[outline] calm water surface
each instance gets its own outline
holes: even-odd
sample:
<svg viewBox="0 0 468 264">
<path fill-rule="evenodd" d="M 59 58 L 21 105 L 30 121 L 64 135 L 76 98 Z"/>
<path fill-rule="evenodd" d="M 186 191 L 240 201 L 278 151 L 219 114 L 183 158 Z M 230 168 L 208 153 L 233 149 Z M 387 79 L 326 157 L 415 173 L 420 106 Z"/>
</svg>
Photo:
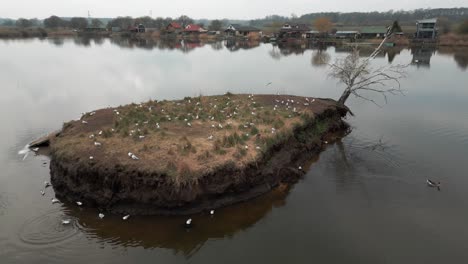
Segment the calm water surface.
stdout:
<svg viewBox="0 0 468 264">
<path fill-rule="evenodd" d="M 357 116 L 348 119 L 354 131 L 341 141 L 329 146 L 317 161 L 311 161 L 307 175 L 290 189 L 278 189 L 253 201 L 218 210 L 213 218 L 203 214 L 193 216 L 196 226 L 188 232 L 180 226 L 184 218 L 170 217 L 132 217 L 125 223 L 116 215 L 108 215 L 100 221 L 94 209 L 81 209 L 69 204 L 51 204 L 54 188 L 48 188 L 44 197 L 40 193 L 44 181 L 50 178 L 47 157 L 30 155 L 25 158 L 18 153 L 27 143 L 45 133 L 60 128 L 64 121 L 79 118 L 82 112 L 104 107 L 156 99 L 173 99 L 188 96 L 219 94 L 227 92 L 283 93 L 307 96 L 338 98 L 341 91 L 334 80 L 327 78 L 327 68 L 317 63 L 321 57 L 332 59 L 347 55 L 347 49 L 333 47 L 320 51 L 303 47 L 278 47 L 270 44 L 248 43 L 154 43 L 101 40 L 36 39 L 32 40 L 0 40 L 0 122 L 0 263 L 13 263 L 264 263 L 466 263 L 468 259 L 468 56 L 468 50 L 446 48 L 437 50 L 425 49 L 391 49 L 373 62 L 376 66 L 391 63 L 411 64 L 408 69 L 409 77 L 401 82 L 407 96 L 392 97 L 382 108 L 355 98 L 350 98 L 349 105 Z M 425 185 L 426 178 L 442 181 L 442 188 L 440 192 Z M 61 219 L 72 219 L 72 225 L 62 226 Z"/>
</svg>

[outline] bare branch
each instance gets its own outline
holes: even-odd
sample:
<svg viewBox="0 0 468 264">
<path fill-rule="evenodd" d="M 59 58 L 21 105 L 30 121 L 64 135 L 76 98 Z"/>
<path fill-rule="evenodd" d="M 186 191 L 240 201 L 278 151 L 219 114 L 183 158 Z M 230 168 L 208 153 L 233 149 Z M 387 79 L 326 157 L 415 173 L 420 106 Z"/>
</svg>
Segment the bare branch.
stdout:
<svg viewBox="0 0 468 264">
<path fill-rule="evenodd" d="M 387 104 L 387 95 L 396 95 L 398 94 L 405 95 L 401 89 L 400 79 L 406 77 L 406 69 L 407 65 L 396 64 L 398 65 L 383 66 L 376 68 L 372 68 L 370 65 L 370 59 L 373 59 L 377 55 L 385 40 L 384 40 L 378 48 L 372 53 L 370 57 L 363 59 L 359 57 L 359 52 L 355 46 L 352 52 L 344 58 L 335 60 L 335 63 L 329 64 L 330 68 L 329 76 L 338 79 L 338 83 L 343 83 L 346 87 L 338 102 L 344 104 L 348 97 L 352 94 L 357 97 L 371 102 L 380 107 L 382 106 L 374 100 L 363 95 L 361 92 L 371 92 L 380 94 L 385 102 Z M 392 82 L 394 84 L 389 86 Z"/>
</svg>

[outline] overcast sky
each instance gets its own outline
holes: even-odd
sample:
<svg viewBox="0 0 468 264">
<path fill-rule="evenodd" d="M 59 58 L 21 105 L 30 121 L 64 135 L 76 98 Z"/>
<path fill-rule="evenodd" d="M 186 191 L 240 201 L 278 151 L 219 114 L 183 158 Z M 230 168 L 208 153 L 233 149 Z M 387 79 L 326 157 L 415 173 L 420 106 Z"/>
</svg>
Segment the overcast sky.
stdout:
<svg viewBox="0 0 468 264">
<path fill-rule="evenodd" d="M 45 18 L 54 15 L 70 17 L 75 16 L 87 16 L 88 9 L 93 17 L 104 17 L 131 16 L 135 17 L 149 15 L 152 11 L 152 16 L 175 17 L 184 14 L 194 18 L 207 18 L 211 19 L 218 18 L 244 19 L 261 18 L 267 15 L 276 14 L 288 16 L 293 13 L 299 15 L 314 12 L 337 11 L 343 12 L 356 11 L 386 11 L 391 9 L 398 10 L 410 10 L 418 8 L 463 7 L 468 7 L 468 0 L 361 0 L 357 1 L 345 0 L 239 0 L 226 1 L 222 0 L 172 0 L 166 1 L 154 0 L 27 0 L 1 0 L 0 9 L 0 17 L 17 18 L 21 17 L 30 18 L 34 17 Z"/>
</svg>

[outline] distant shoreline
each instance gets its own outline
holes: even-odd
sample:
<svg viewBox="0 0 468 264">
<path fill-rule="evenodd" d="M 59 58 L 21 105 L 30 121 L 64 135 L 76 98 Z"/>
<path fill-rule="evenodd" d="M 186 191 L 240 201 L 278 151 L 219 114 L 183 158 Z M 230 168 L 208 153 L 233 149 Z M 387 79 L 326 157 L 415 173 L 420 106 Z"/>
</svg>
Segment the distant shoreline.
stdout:
<svg viewBox="0 0 468 264">
<path fill-rule="evenodd" d="M 160 35 L 156 32 L 136 33 L 125 33 L 127 32 L 114 33 L 106 31 L 104 32 L 92 32 L 88 33 L 75 31 L 70 29 L 46 29 L 38 27 L 33 28 L 0 27 L 0 39 L 16 39 L 39 38 L 66 38 L 70 37 L 111 38 L 121 38 L 155 40 L 176 40 L 180 39 L 199 40 L 203 41 L 208 40 L 214 41 L 228 39 L 223 36 L 201 36 L 197 37 L 189 36 L 173 38 L 169 36 Z M 457 34 L 453 33 L 448 33 L 440 36 L 436 41 L 428 45 L 436 46 L 459 47 L 468 47 L 468 35 Z M 306 39 L 300 39 L 294 40 L 292 44 L 300 44 L 317 42 L 339 44 L 353 43 L 373 45 L 377 45 L 380 43 L 380 39 L 359 39 L 355 42 L 339 39 L 330 38 L 326 39 L 318 39 L 314 40 Z M 403 38 L 389 41 L 397 46 L 420 46 L 420 43 L 412 43 L 411 39 L 407 38 Z M 268 42 L 269 38 L 267 36 L 266 38 L 262 38 L 262 40 Z M 287 44 L 287 41 L 283 41 Z"/>
</svg>

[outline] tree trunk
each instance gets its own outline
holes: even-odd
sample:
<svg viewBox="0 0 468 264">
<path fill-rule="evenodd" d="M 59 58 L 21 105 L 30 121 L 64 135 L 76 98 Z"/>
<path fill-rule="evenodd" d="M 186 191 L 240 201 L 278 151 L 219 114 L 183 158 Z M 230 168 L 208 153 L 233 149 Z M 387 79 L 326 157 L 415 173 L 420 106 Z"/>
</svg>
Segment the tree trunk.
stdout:
<svg viewBox="0 0 468 264">
<path fill-rule="evenodd" d="M 340 98 L 339 97 L 338 103 L 344 105 L 346 101 L 350 95 L 351 93 L 351 89 L 347 88 L 343 93 Z"/>
</svg>

